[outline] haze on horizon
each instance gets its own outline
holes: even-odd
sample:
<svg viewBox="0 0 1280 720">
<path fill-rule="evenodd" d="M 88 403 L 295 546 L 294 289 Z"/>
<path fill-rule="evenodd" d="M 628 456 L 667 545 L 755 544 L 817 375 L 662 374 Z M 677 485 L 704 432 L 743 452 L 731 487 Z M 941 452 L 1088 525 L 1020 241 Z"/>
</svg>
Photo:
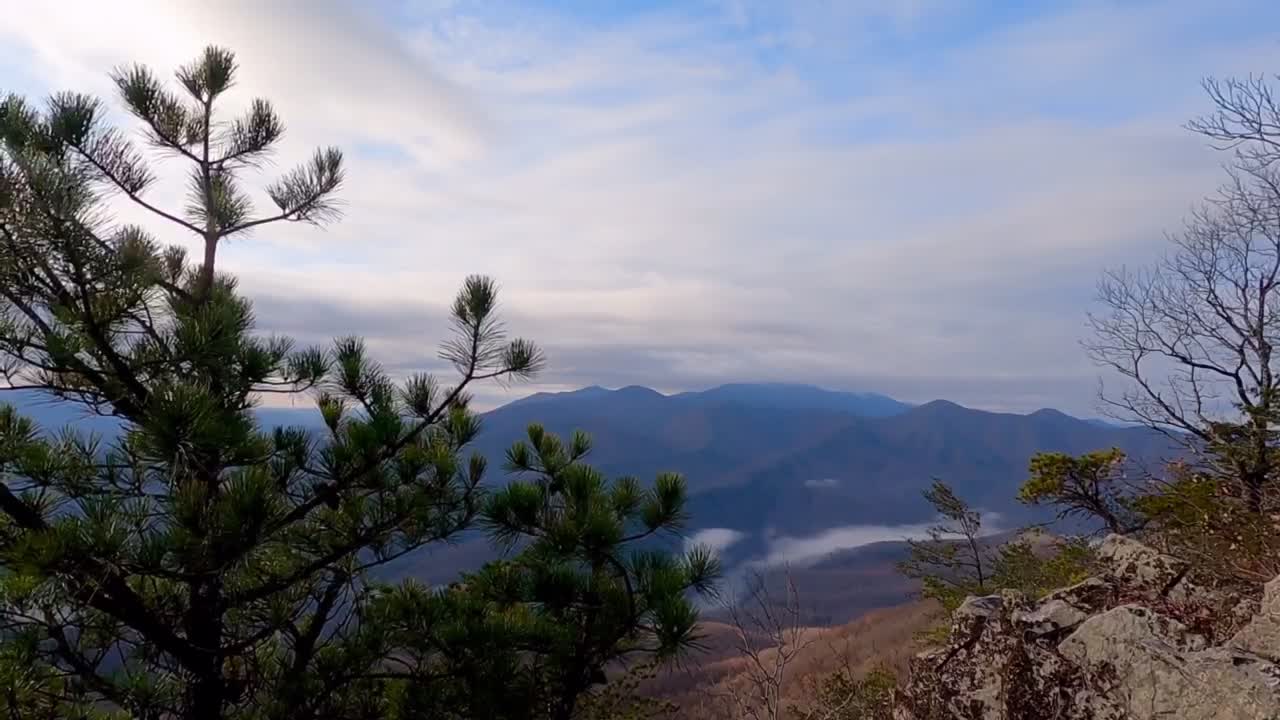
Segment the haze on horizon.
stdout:
<svg viewBox="0 0 1280 720">
<path fill-rule="evenodd" d="M 221 2 L 105 2 L 21 3 L 0 15 L 0 89 L 37 95 L 65 88 L 111 95 L 103 67 L 138 60 L 167 71 L 210 42 L 232 47 L 242 63 L 241 89 L 273 99 L 290 128 L 277 164 L 285 168 L 316 145 L 338 144 L 350 158 L 344 220 L 321 234 L 307 227 L 274 228 L 228 245 L 225 264 L 255 301 L 263 328 L 315 342 L 357 331 L 398 370 L 431 368 L 447 304 L 463 275 L 485 272 L 502 281 L 511 329 L 544 345 L 551 364 L 539 383 L 481 397 L 490 406 L 534 391 L 637 384 L 672 392 L 737 381 L 783 381 L 882 393 L 913 403 L 943 397 L 974 407 L 1025 412 L 1047 406 L 1090 417 L 1099 373 L 1078 347 L 1097 276 L 1105 267 L 1151 261 L 1191 206 L 1217 186 L 1223 158 L 1181 125 L 1209 109 L 1199 80 L 1280 71 L 1280 5 L 1265 0 L 999 3 L 971 0 L 614 2 L 484 3 L 465 0 Z M 179 178 L 154 192 L 170 205 L 182 192 Z"/>
</svg>

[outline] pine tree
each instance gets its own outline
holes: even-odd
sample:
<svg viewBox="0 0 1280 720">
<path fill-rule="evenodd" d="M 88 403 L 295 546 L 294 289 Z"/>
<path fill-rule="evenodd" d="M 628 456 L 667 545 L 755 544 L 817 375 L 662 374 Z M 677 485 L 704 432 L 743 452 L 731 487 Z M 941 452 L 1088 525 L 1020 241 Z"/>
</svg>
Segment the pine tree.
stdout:
<svg viewBox="0 0 1280 720">
<path fill-rule="evenodd" d="M 936 480 L 922 494 L 938 514 L 938 522 L 927 529 L 927 540 L 908 540 L 909 557 L 898 565 L 899 571 L 908 578 L 922 580 L 922 596 L 939 601 L 948 612 L 959 606 L 967 596 L 987 594 L 991 589 L 993 559 L 982 537 L 981 514 L 973 509 L 944 482 Z"/>
<path fill-rule="evenodd" d="M 679 527 L 683 485 L 665 478 L 650 492 L 629 481 L 607 486 L 579 463 L 546 465 L 537 517 L 526 516 L 529 486 L 518 484 L 489 500 L 484 492 L 485 459 L 464 449 L 480 429 L 467 390 L 480 380 L 529 378 L 544 362 L 533 343 L 507 337 L 497 312 L 497 285 L 483 277 L 469 277 L 450 309 L 456 336 L 440 352 L 458 373 L 451 385 L 427 373 L 396 380 L 374 360 L 358 337 L 338 339 L 329 349 L 296 347 L 289 339 L 257 335 L 252 305 L 215 263 L 221 242 L 277 222 L 325 223 L 336 219 L 343 169 L 341 152 L 327 148 L 265 188 L 276 209 L 257 215 L 242 182 L 267 159 L 285 129 L 268 102 L 258 98 L 240 118 L 223 119 L 219 103 L 236 78 L 233 54 L 211 47 L 177 73 L 177 93 L 144 67 L 119 68 L 113 76 L 126 108 L 140 121 L 148 146 L 189 168 L 187 205 L 176 213 L 152 203 L 146 191 L 159 181 L 145 153 L 104 120 L 104 105 L 82 94 L 55 94 L 42 110 L 15 96 L 0 105 L 0 372 L 9 388 L 33 391 L 117 419 L 123 431 L 114 439 L 40 428 L 10 407 L 0 409 L 0 709 L 24 717 L 249 718 L 562 717 L 574 694 L 600 680 L 600 664 L 633 650 L 670 653 L 693 642 L 696 615 L 683 592 L 709 583 L 715 567 L 705 556 L 621 555 L 630 537 L 611 531 L 639 518 L 648 535 Z M 531 550 L 447 590 L 376 581 L 379 566 L 464 531 L 482 515 L 508 539 L 531 538 Z M 326 430 L 260 427 L 252 411 L 261 398 L 270 393 L 313 395 Z M 120 194 L 162 222 L 193 234 L 204 252 L 198 264 L 138 226 L 113 223 L 105 200 Z M 544 685 L 559 688 L 555 704 L 509 702 L 534 697 Z"/>
<path fill-rule="evenodd" d="M 686 493 L 684 478 L 675 474 L 660 474 L 649 489 L 630 476 L 610 481 L 584 461 L 591 448 L 589 436 L 576 432 L 567 444 L 535 424 L 528 429 L 528 440 L 511 447 L 506 468 L 518 477 L 487 497 L 481 512 L 482 524 L 504 546 L 526 545 L 512 560 L 492 563 L 464 578 L 449 598 L 462 621 L 459 638 L 493 638 L 493 623 L 501 623 L 497 645 L 463 643 L 455 647 L 452 667 L 470 677 L 461 696 L 445 701 L 429 692 L 414 698 L 416 716 L 440 718 L 465 707 L 464 717 L 534 717 L 564 720 L 577 716 L 582 699 L 607 680 L 606 672 L 626 664 L 663 662 L 699 645 L 698 613 L 687 593 L 710 593 L 720 570 L 712 554 L 697 547 L 680 556 L 664 550 L 661 536 L 682 526 Z M 513 640 L 520 653 L 503 652 Z"/>
<path fill-rule="evenodd" d="M 1058 519 L 1077 518 L 1100 524 L 1107 532 L 1125 534 L 1136 532 L 1144 526 L 1145 520 L 1136 509 L 1137 485 L 1126 477 L 1125 455 L 1118 447 L 1084 454 L 1078 457 L 1058 452 L 1041 452 L 1031 457 L 1030 476 L 1019 489 L 1018 500 L 1029 505 L 1052 505 L 1058 508 Z"/>
<path fill-rule="evenodd" d="M 1094 559 L 1094 552 L 1087 538 L 1046 536 L 1036 529 L 1004 542 L 994 542 L 984 535 L 981 515 L 944 482 L 937 480 L 923 494 L 938 515 L 938 523 L 927 528 L 927 540 L 908 540 L 909 554 L 897 567 L 906 577 L 922 581 L 921 595 L 939 602 L 949 615 L 969 597 L 992 594 L 1004 590 L 1014 590 L 1032 597 L 1040 597 L 1055 589 L 1078 582 L 1086 577 Z M 925 633 L 926 639 L 935 639 L 936 633 Z"/>
</svg>

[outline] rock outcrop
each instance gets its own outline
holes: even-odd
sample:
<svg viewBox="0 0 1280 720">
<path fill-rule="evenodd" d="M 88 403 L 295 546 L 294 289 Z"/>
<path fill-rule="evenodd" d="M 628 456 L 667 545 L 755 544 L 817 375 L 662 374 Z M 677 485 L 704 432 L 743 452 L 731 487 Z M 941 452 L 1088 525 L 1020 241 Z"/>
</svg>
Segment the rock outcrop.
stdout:
<svg viewBox="0 0 1280 720">
<path fill-rule="evenodd" d="M 1230 598 L 1195 585 L 1188 577 L 1187 565 L 1132 539 L 1112 535 L 1100 546 L 1101 574 L 1034 602 L 1016 593 L 970 598 L 953 614 L 949 644 L 915 657 L 910 680 L 899 698 L 894 720 L 1157 720 L 1280 720 L 1280 577 L 1266 585 L 1261 603 Z"/>
</svg>

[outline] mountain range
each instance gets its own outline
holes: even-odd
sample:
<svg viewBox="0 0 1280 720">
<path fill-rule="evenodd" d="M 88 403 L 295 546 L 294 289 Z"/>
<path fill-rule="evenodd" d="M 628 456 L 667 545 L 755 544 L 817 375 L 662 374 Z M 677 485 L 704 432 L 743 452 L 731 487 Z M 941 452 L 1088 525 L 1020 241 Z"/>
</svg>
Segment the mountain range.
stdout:
<svg viewBox="0 0 1280 720">
<path fill-rule="evenodd" d="M 1142 461 L 1157 462 L 1174 455 L 1168 439 L 1149 430 L 1078 419 L 1048 408 L 1024 415 L 969 409 L 942 399 L 916 406 L 874 393 L 835 392 L 805 385 L 731 384 L 704 391 L 666 395 L 637 385 L 614 390 L 592 387 L 564 393 L 538 393 L 485 413 L 475 449 L 491 459 L 491 483 L 501 483 L 504 452 L 535 422 L 560 435 L 583 429 L 593 436 L 592 463 L 610 476 L 631 475 L 650 481 L 658 472 L 675 471 L 686 476 L 690 492 L 690 536 L 718 547 L 729 566 L 788 563 L 815 568 L 836 558 L 858 556 L 854 548 L 899 540 L 920 532 L 932 513 L 920 495 L 933 479 L 943 479 L 985 514 L 993 530 L 1046 519 L 1044 512 L 1020 505 L 1014 498 L 1033 454 L 1040 451 L 1084 452 L 1117 446 Z M 483 540 L 474 539 L 427 554 L 398 570 L 437 583 L 493 554 Z M 33 396 L 13 393 L 9 398 L 47 427 L 69 423 L 99 431 L 110 430 L 110 421 L 78 415 L 65 404 L 40 402 Z M 319 413 L 309 409 L 265 408 L 259 411 L 261 423 L 319 426 Z"/>
<path fill-rule="evenodd" d="M 1014 499 L 1034 453 L 1042 451 L 1083 452 L 1117 446 L 1143 462 L 1160 462 L 1175 454 L 1166 437 L 1145 429 L 1079 419 L 1049 408 L 1023 415 L 970 409 L 944 400 L 914 406 L 877 394 L 832 392 L 804 385 L 725 385 L 704 392 L 664 395 L 641 386 L 610 390 L 594 387 L 566 393 L 535 395 L 486 413 L 479 449 L 492 458 L 523 435 L 526 425 L 536 422 L 557 433 L 586 430 L 594 439 L 591 461 L 608 474 L 650 478 L 659 471 L 677 471 L 686 475 L 691 493 L 691 526 L 694 531 L 716 529 L 729 557 L 740 561 L 758 555 L 814 560 L 826 545 L 836 550 L 867 540 L 899 538 L 932 518 L 920 494 L 935 478 L 944 480 L 1000 527 L 1047 519 L 1044 512 L 1023 506 Z"/>
</svg>

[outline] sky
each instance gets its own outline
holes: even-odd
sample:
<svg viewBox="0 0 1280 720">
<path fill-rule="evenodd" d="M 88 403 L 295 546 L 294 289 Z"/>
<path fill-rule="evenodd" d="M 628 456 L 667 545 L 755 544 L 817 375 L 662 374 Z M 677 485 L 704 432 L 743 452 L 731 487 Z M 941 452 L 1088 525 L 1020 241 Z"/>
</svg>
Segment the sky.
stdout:
<svg viewBox="0 0 1280 720">
<path fill-rule="evenodd" d="M 735 381 L 782 381 L 885 393 L 915 403 L 941 397 L 979 408 L 1025 412 L 1047 406 L 1094 416 L 1100 372 L 1080 350 L 1097 278 L 1104 269 L 1153 261 L 1190 208 L 1219 184 L 1224 157 L 1182 125 L 1209 110 L 1201 79 L 1280 71 L 1280 3 L 1264 0 L 1107 0 L 1003 2 L 974 0 L 752 0 L 488 2 L 417 0 L 348 3 L 330 0 L 15 3 L 0 14 L 0 89 L 38 96 L 68 88 L 110 96 L 109 68 L 140 61 L 166 74 L 211 42 L 234 49 L 242 66 L 229 113 L 257 95 L 273 100 L 289 131 L 259 187 L 319 146 L 340 146 L 349 160 L 343 221 L 323 229 L 274 225 L 222 247 L 219 257 L 256 303 L 261 328 L 314 342 L 358 332 L 394 373 L 436 368 L 448 302 L 468 273 L 497 277 L 509 329 L 544 346 L 550 366 L 533 385 L 484 389 L 476 399 L 490 405 L 538 390 L 640 384 L 671 392 Z M 156 202 L 180 205 L 181 177 L 150 192 Z"/>
</svg>

